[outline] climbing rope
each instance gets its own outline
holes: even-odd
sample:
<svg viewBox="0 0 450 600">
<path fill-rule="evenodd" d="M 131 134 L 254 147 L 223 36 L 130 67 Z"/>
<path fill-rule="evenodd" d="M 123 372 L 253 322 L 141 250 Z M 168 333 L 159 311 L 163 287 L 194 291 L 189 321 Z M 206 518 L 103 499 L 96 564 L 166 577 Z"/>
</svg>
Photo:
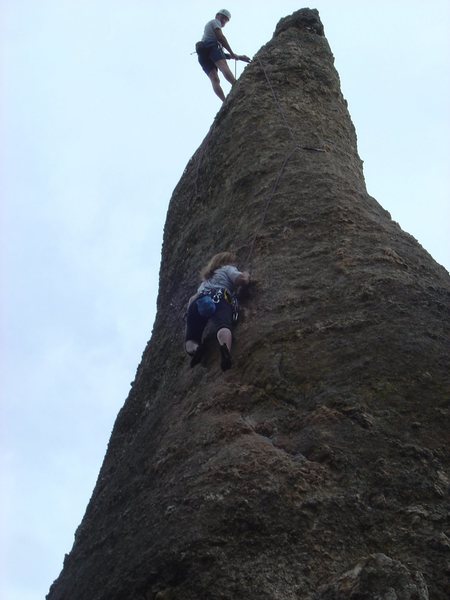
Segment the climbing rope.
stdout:
<svg viewBox="0 0 450 600">
<path fill-rule="evenodd" d="M 295 146 L 290 149 L 283 162 L 280 170 L 271 191 L 266 200 L 266 202 L 263 210 L 261 222 L 259 226 L 256 230 L 251 243 L 249 252 L 246 261 L 248 268 L 250 268 L 251 262 L 251 257 L 253 253 L 254 246 L 258 235 L 264 224 L 270 203 L 277 189 L 283 173 L 286 166 L 288 162 L 294 153 L 299 147 Z"/>
<path fill-rule="evenodd" d="M 259 57 L 256 58 L 265 76 L 267 82 L 269 86 L 276 105 L 281 116 L 288 130 L 293 141 L 295 142 L 295 133 L 293 129 L 290 125 L 288 121 L 284 110 L 279 101 L 274 88 L 264 65 Z M 327 152 L 327 147 L 320 148 L 309 146 L 302 145 L 298 144 L 296 149 L 303 150 L 319 152 Z"/>
<path fill-rule="evenodd" d="M 272 188 L 267 198 L 263 209 L 261 221 L 259 226 L 256 230 L 251 242 L 249 251 L 245 263 L 250 267 L 256 240 L 265 222 L 270 204 L 275 194 L 287 164 L 297 150 L 320 152 L 327 152 L 327 148 L 319 148 L 310 146 L 302 145 L 296 142 L 295 132 L 289 123 L 285 112 L 278 98 L 273 85 L 266 69 L 261 59 L 256 56 L 256 60 L 260 66 L 269 87 L 276 106 L 283 122 L 289 133 L 294 145 L 290 148 L 283 161 L 279 172 Z M 208 141 L 215 128 L 214 124 L 206 136 L 202 147 L 196 161 L 196 170 L 194 182 L 194 192 L 196 198 L 198 195 L 198 183 L 200 167 L 203 159 Z M 237 62 L 235 59 L 235 79 L 236 77 Z"/>
<path fill-rule="evenodd" d="M 294 132 L 292 128 L 288 122 L 284 111 L 279 101 L 270 79 L 264 66 L 264 65 L 259 57 L 257 57 L 257 61 L 259 64 L 265 76 L 267 82 L 271 91 L 276 105 L 287 128 L 290 134 L 293 141 L 295 141 L 295 136 Z"/>
<path fill-rule="evenodd" d="M 284 159 L 277 177 L 270 193 L 268 196 L 263 210 L 261 222 L 254 235 L 252 240 L 246 262 L 250 270 L 251 259 L 257 237 L 264 224 L 269 206 L 277 189 L 283 173 L 287 164 L 297 149 L 298 150 L 302 150 L 318 152 L 327 152 L 327 148 L 318 148 L 310 146 L 301 145 L 296 142 L 295 133 L 288 121 L 284 110 L 279 101 L 274 88 L 262 61 L 259 57 L 255 57 L 262 70 L 272 94 L 273 98 L 277 108 L 294 144 L 290 149 Z"/>
</svg>

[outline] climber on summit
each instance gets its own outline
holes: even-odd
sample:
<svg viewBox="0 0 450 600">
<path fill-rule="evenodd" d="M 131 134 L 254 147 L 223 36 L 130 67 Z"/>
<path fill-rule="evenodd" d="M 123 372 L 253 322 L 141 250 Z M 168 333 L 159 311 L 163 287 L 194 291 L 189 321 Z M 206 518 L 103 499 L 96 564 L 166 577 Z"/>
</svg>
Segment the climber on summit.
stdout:
<svg viewBox="0 0 450 600">
<path fill-rule="evenodd" d="M 221 86 L 218 74 L 219 69 L 227 81 L 233 85 L 236 80 L 226 62 L 226 58 L 250 62 L 250 58 L 245 55 L 238 55 L 233 52 L 227 40 L 222 31 L 222 29 L 230 19 L 231 15 L 229 11 L 224 8 L 217 12 L 215 18 L 206 23 L 202 40 L 196 44 L 196 51 L 198 56 L 198 60 L 204 71 L 210 79 L 214 91 L 219 98 L 224 102 L 225 96 Z M 223 48 L 229 51 L 229 55 L 224 53 Z"/>
<path fill-rule="evenodd" d="M 196 293 L 190 299 L 188 303 L 185 350 L 192 357 L 190 364 L 192 368 L 200 362 L 204 353 L 204 346 L 202 342 L 203 332 L 209 320 L 213 323 L 220 349 L 221 357 L 221 367 L 223 371 L 230 369 L 232 365 L 231 353 L 232 339 L 231 327 L 233 322 L 237 317 L 237 303 L 236 294 L 239 287 L 248 285 L 250 280 L 249 272 L 240 272 L 236 266 L 236 256 L 228 251 L 214 255 L 200 273 L 202 281 Z"/>
</svg>

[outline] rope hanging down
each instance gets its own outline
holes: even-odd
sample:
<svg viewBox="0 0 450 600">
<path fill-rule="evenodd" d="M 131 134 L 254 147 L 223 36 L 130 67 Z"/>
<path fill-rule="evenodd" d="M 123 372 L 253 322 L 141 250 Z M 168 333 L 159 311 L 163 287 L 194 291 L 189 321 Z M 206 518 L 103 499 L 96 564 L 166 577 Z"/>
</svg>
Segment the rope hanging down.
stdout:
<svg viewBox="0 0 450 600">
<path fill-rule="evenodd" d="M 285 158 L 283 162 L 279 173 L 271 191 L 266 201 L 263 211 L 261 222 L 259 226 L 256 230 L 252 240 L 249 252 L 246 260 L 246 264 L 250 267 L 250 261 L 253 251 L 255 242 L 259 232 L 262 228 L 268 211 L 269 205 L 275 193 L 279 183 L 282 175 L 287 164 L 291 157 L 297 149 L 297 146 L 294 146 L 288 153 Z"/>
<path fill-rule="evenodd" d="M 271 82 L 266 69 L 264 65 L 259 57 L 256 58 L 265 76 L 267 82 L 269 86 L 276 105 L 285 125 L 289 132 L 293 142 L 295 142 L 295 133 L 288 121 L 284 110 L 279 101 L 273 86 Z M 296 149 L 318 152 L 326 152 L 329 150 L 325 147 L 321 148 L 296 144 Z"/>
<path fill-rule="evenodd" d="M 275 193 L 287 164 L 297 149 L 298 150 L 302 150 L 318 152 L 327 152 L 327 148 L 318 148 L 310 146 L 306 146 L 296 143 L 295 134 L 287 119 L 285 112 L 278 99 L 276 93 L 265 68 L 264 65 L 259 57 L 256 58 L 264 74 L 272 94 L 275 103 L 285 125 L 288 130 L 294 145 L 288 152 L 284 159 L 279 173 L 264 206 L 261 222 L 254 235 L 251 243 L 249 252 L 245 263 L 250 267 L 251 263 L 251 259 L 257 237 L 264 224 L 270 203 Z"/>
</svg>

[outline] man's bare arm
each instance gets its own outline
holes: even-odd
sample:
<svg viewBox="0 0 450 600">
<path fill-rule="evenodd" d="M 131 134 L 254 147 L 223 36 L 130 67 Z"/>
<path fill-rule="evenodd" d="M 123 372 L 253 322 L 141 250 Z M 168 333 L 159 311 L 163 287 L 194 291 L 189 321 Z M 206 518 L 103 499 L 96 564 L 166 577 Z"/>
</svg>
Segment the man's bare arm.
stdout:
<svg viewBox="0 0 450 600">
<path fill-rule="evenodd" d="M 232 50 L 226 38 L 220 28 L 216 28 L 215 30 L 215 34 L 218 41 L 223 47 L 227 49 L 231 56 L 231 58 L 235 58 L 236 56 Z"/>
</svg>

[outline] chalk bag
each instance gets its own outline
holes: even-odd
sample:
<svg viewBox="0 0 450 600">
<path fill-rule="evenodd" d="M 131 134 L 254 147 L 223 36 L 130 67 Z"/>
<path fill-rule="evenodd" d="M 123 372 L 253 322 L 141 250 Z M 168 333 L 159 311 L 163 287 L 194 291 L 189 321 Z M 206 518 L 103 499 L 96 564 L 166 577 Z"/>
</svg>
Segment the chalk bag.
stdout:
<svg viewBox="0 0 450 600">
<path fill-rule="evenodd" d="M 211 317 L 215 313 L 216 305 L 210 295 L 206 295 L 201 297 L 197 301 L 197 306 L 198 312 L 201 316 L 206 317 Z"/>
</svg>

